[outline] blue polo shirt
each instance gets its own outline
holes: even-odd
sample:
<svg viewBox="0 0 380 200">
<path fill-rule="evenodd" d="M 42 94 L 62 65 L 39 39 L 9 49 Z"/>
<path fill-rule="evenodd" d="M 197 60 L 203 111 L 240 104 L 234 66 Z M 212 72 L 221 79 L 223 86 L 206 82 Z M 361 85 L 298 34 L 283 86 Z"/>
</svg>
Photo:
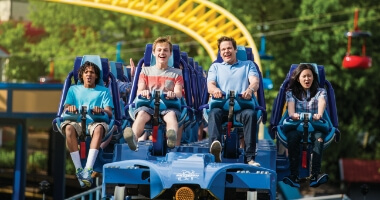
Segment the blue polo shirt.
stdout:
<svg viewBox="0 0 380 200">
<path fill-rule="evenodd" d="M 223 92 L 227 92 L 233 90 L 234 90 L 236 94 L 240 94 L 247 89 L 249 85 L 249 81 L 248 77 L 253 76 L 260 77 L 255 67 L 253 62 L 249 60 L 247 61 L 242 61 L 238 60 L 237 62 L 231 65 L 225 62 L 219 63 L 213 63 L 210 67 L 208 73 L 207 82 L 214 81 L 216 82 L 218 88 L 220 88 Z"/>
</svg>

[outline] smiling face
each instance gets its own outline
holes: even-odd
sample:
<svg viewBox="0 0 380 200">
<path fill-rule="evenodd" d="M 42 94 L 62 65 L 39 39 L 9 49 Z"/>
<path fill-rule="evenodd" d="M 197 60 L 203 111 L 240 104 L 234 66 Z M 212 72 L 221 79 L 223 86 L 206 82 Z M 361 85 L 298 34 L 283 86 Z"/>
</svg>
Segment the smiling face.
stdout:
<svg viewBox="0 0 380 200">
<path fill-rule="evenodd" d="M 237 49 L 235 49 L 231 41 L 222 41 L 220 44 L 220 56 L 222 57 L 223 61 L 229 64 L 233 64 L 237 61 L 236 57 Z"/>
<path fill-rule="evenodd" d="M 166 65 L 167 67 L 168 61 L 172 53 L 170 50 L 170 45 L 166 42 L 162 42 L 164 43 L 158 43 L 155 45 L 155 49 L 154 49 L 153 54 L 155 57 L 157 66 L 158 65 Z"/>
<path fill-rule="evenodd" d="M 309 69 L 304 69 L 300 74 L 299 78 L 298 80 L 301 85 L 304 89 L 309 89 L 311 86 L 313 82 L 313 78 L 314 79 L 312 71 Z"/>
</svg>

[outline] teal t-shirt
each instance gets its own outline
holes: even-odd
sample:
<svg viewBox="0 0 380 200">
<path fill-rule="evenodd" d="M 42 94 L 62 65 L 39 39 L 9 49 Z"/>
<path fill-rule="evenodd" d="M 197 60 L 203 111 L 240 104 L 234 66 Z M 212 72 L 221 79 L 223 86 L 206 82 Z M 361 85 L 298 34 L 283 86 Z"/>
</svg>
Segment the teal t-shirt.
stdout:
<svg viewBox="0 0 380 200">
<path fill-rule="evenodd" d="M 96 106 L 97 106 L 104 109 L 105 107 L 109 106 L 112 108 L 114 108 L 111 95 L 108 88 L 102 86 L 96 85 L 96 87 L 94 88 L 86 88 L 82 85 L 75 85 L 70 87 L 67 94 L 66 99 L 64 104 L 67 105 L 67 104 L 76 106 L 79 111 L 82 106 L 87 106 L 87 108 L 91 109 Z"/>
</svg>

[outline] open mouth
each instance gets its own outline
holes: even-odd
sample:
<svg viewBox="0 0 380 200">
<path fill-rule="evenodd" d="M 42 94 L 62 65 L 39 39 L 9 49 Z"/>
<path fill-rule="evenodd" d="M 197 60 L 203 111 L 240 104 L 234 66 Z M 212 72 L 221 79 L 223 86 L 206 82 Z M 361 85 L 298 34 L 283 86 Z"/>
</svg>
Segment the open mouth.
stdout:
<svg viewBox="0 0 380 200">
<path fill-rule="evenodd" d="M 231 54 L 225 54 L 224 57 L 228 59 L 231 58 Z"/>
</svg>

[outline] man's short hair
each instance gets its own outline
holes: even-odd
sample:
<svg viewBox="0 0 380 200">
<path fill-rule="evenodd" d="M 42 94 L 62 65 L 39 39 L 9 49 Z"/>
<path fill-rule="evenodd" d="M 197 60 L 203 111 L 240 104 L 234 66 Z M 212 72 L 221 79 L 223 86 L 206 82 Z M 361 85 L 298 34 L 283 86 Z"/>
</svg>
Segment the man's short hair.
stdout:
<svg viewBox="0 0 380 200">
<path fill-rule="evenodd" d="M 172 51 L 172 44 L 170 40 L 171 39 L 170 36 L 166 36 L 164 37 L 158 37 L 153 43 L 153 51 L 154 53 L 157 44 L 160 43 L 167 43 L 169 44 L 170 52 Z"/>
<path fill-rule="evenodd" d="M 96 75 L 97 75 L 97 77 L 95 81 L 95 84 L 98 84 L 100 79 L 100 68 L 94 63 L 87 61 L 83 64 L 82 64 L 78 71 L 78 79 L 82 82 L 80 83 L 84 83 L 83 79 L 83 75 L 85 71 L 86 68 L 89 67 L 93 67 Z"/>
<path fill-rule="evenodd" d="M 231 41 L 234 48 L 236 51 L 237 47 L 236 42 L 234 38 L 226 36 L 224 36 L 220 37 L 217 41 L 219 51 L 220 49 L 220 44 L 224 41 Z"/>
</svg>

